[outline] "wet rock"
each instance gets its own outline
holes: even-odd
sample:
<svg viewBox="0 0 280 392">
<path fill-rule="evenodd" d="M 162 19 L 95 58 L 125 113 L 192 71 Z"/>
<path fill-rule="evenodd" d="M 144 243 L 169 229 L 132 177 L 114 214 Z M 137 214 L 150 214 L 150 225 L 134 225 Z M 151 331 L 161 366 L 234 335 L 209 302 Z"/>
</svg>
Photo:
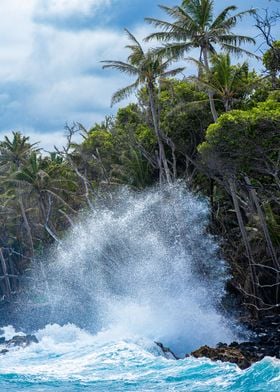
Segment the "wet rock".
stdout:
<svg viewBox="0 0 280 392">
<path fill-rule="evenodd" d="M 233 342 L 229 345 L 219 342 L 215 348 L 204 346 L 191 353 L 193 357 L 198 358 L 205 357 L 215 361 L 219 360 L 225 362 L 229 362 L 237 364 L 241 369 L 245 369 L 254 363 L 260 361 L 266 356 L 273 357 L 280 359 L 280 336 L 279 332 L 280 324 L 280 316 L 276 315 L 269 315 L 259 321 L 247 326 L 252 332 L 253 337 L 251 341 L 237 343 L 239 342 Z"/>
<path fill-rule="evenodd" d="M 0 345 L 6 347 L 1 350 L 0 351 L 0 355 L 4 355 L 9 352 L 9 349 L 13 347 L 20 347 L 24 348 L 28 346 L 33 343 L 38 343 L 36 336 L 32 335 L 26 335 L 24 336 L 16 335 L 11 339 L 6 341 L 4 337 L 0 338 Z"/>
<path fill-rule="evenodd" d="M 38 343 L 36 336 L 32 335 L 28 335 L 24 336 L 16 335 L 11 339 L 5 342 L 8 348 L 9 347 L 26 347 L 33 343 Z"/>
<path fill-rule="evenodd" d="M 172 350 L 167 347 L 165 347 L 162 343 L 158 342 L 154 342 L 161 350 L 165 358 L 170 359 L 175 359 L 175 360 L 179 359 L 174 353 Z"/>
<path fill-rule="evenodd" d="M 227 347 L 227 344 L 225 343 L 219 342 L 216 347 L 219 348 L 223 348 Z"/>
<path fill-rule="evenodd" d="M 239 348 L 233 347 L 228 347 L 230 346 L 219 348 L 211 348 L 207 346 L 204 346 L 199 349 L 191 353 L 192 356 L 196 358 L 200 358 L 204 357 L 209 358 L 214 361 L 218 361 L 219 360 L 223 362 L 228 362 L 236 364 L 242 369 L 248 368 L 251 364 L 250 360 L 241 352 Z"/>
<path fill-rule="evenodd" d="M 233 347 L 238 348 L 239 347 L 239 343 L 235 341 L 236 342 L 232 342 L 229 346 L 230 347 L 235 348 Z"/>
</svg>

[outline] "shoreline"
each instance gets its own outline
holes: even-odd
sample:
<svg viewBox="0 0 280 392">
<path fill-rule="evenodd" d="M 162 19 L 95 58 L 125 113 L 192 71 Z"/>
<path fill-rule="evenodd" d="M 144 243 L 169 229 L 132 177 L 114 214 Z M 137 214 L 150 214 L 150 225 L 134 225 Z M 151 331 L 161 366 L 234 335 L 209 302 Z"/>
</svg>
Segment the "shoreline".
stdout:
<svg viewBox="0 0 280 392">
<path fill-rule="evenodd" d="M 204 345 L 189 353 L 185 353 L 185 358 L 189 357 L 198 358 L 207 358 L 213 361 L 219 361 L 233 363 L 243 370 L 248 368 L 255 363 L 260 361 L 267 357 L 280 359 L 280 315 L 272 314 L 264 316 L 259 320 L 253 320 L 243 323 L 251 334 L 251 340 L 235 342 L 228 343 L 219 342 L 215 347 Z M 6 341 L 4 338 L 0 338 L 0 355 L 4 355 L 9 351 L 9 347 L 16 346 L 25 347 L 33 343 L 38 343 L 35 335 L 26 335 L 24 336 L 15 335 L 10 341 Z M 155 341 L 155 343 L 160 349 L 165 358 L 177 360 L 182 359 L 177 356 L 170 348 L 166 347 L 160 342 Z"/>
<path fill-rule="evenodd" d="M 248 329 L 252 331 L 252 339 L 244 342 L 233 342 L 229 344 L 220 342 L 214 347 L 210 347 L 206 345 L 202 346 L 196 350 L 186 354 L 185 357 L 204 358 L 208 358 L 214 361 L 219 361 L 233 363 L 237 365 L 240 369 L 244 370 L 267 357 L 280 359 L 280 315 L 269 315 L 258 321 L 253 325 L 251 324 L 247 325 Z M 162 351 L 164 356 L 169 359 L 173 359 L 177 360 L 181 359 L 176 356 L 173 351 L 158 342 L 155 342 Z"/>
</svg>

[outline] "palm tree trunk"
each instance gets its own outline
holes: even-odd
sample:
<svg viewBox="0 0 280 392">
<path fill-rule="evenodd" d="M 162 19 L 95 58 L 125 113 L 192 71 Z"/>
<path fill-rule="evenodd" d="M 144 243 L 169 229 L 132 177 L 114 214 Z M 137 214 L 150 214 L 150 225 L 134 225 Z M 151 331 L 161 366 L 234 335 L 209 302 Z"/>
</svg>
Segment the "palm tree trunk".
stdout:
<svg viewBox="0 0 280 392">
<path fill-rule="evenodd" d="M 273 245 L 267 225 L 265 216 L 261 207 L 259 201 L 256 191 L 253 187 L 249 178 L 247 176 L 244 178 L 249 190 L 249 192 L 256 207 L 264 235 L 267 245 L 270 256 L 274 264 L 275 268 L 280 270 L 280 262 L 279 262 Z"/>
<path fill-rule="evenodd" d="M 27 234 L 30 246 L 31 256 L 32 258 L 34 255 L 34 247 L 32 235 L 31 228 L 26 214 L 24 205 L 23 200 L 21 195 L 19 195 L 19 202 L 21 213 L 23 219 Z"/>
<path fill-rule="evenodd" d="M 162 167 L 163 167 L 166 181 L 170 184 L 172 183 L 170 172 L 167 161 L 163 143 L 160 132 L 158 122 L 154 92 L 154 87 L 152 83 L 149 83 L 148 85 L 149 99 L 150 107 L 152 115 L 153 123 L 155 132 L 157 139 L 159 150 L 159 156 L 160 172 Z"/>
<path fill-rule="evenodd" d="M 210 107 L 214 122 L 216 122 L 218 118 L 218 113 L 217 113 L 214 101 L 214 95 L 213 91 L 209 89 L 208 91 L 208 95 L 209 99 Z M 207 48 L 202 48 L 202 52 L 204 61 L 204 65 L 206 69 L 208 74 L 210 73 L 210 69 L 208 59 L 208 53 Z"/>
<path fill-rule="evenodd" d="M 236 185 L 234 179 L 229 179 L 229 185 L 232 198 L 238 222 L 239 227 L 242 237 L 244 245 L 245 245 L 246 253 L 249 263 L 249 267 L 251 275 L 251 288 L 253 296 L 256 302 L 258 301 L 257 294 L 258 294 L 257 285 L 257 276 L 255 268 L 254 261 L 251 248 L 246 230 L 243 220 L 238 200 L 237 195 Z M 255 303 L 256 306 L 258 304 L 256 303 Z"/>
<path fill-rule="evenodd" d="M 44 200 L 45 199 L 41 197 L 43 196 L 39 196 L 39 207 L 41 212 L 42 220 L 42 225 L 50 236 L 57 242 L 60 243 L 60 241 L 58 237 L 55 233 L 55 229 L 52 224 L 50 220 L 51 211 L 52 203 L 51 199 L 51 195 L 48 195 L 48 202 L 49 204 L 47 208 L 46 208 Z"/>
<path fill-rule="evenodd" d="M 246 176 L 245 181 L 249 189 L 249 192 L 256 207 L 260 222 L 264 235 L 267 245 L 268 251 L 273 262 L 273 264 L 275 268 L 275 270 L 280 271 L 280 263 L 273 245 L 267 224 L 265 216 L 261 207 L 259 201 L 257 194 L 255 190 L 252 186 L 250 179 Z M 276 294 L 275 292 L 276 299 L 276 303 L 278 302 L 279 294 L 279 272 L 277 272 L 276 275 Z"/>
<path fill-rule="evenodd" d="M 8 298 L 11 297 L 12 291 L 9 278 L 6 262 L 4 257 L 2 249 L 0 247 L 0 260 L 2 268 L 4 281 L 5 283 L 6 289 L 6 293 L 5 293 Z"/>
<path fill-rule="evenodd" d="M 226 112 L 227 112 L 231 110 L 231 107 L 229 99 L 225 99 L 224 102 L 225 113 Z"/>
</svg>

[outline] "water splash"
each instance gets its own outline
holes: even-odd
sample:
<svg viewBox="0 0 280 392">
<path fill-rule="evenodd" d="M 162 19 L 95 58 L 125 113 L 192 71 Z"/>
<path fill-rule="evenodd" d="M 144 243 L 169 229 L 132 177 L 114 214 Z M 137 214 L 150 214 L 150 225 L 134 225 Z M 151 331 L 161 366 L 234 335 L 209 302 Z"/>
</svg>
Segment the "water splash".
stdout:
<svg viewBox="0 0 280 392">
<path fill-rule="evenodd" d="M 160 341 L 181 353 L 186 352 L 203 344 L 214 344 L 220 341 L 228 341 L 234 339 L 231 329 L 217 309 L 223 295 L 227 272 L 224 262 L 218 256 L 218 247 L 212 236 L 206 233 L 209 210 L 206 201 L 188 192 L 183 185 L 178 184 L 161 190 L 155 189 L 140 193 L 134 193 L 124 189 L 114 196 L 111 207 L 97 207 L 95 211 L 84 216 L 75 226 L 59 246 L 53 250 L 48 260 L 43 262 L 47 279 L 47 285 L 44 279 L 33 287 L 30 297 L 48 303 L 45 314 L 38 314 L 46 323 L 51 322 L 63 323 L 72 322 L 94 332 L 106 330 L 123 338 L 136 336 Z"/>
<path fill-rule="evenodd" d="M 94 213 L 83 216 L 59 246 L 53 249 L 48 259 L 36 264 L 32 273 L 37 282 L 28 286 L 29 297 L 23 301 L 23 312 L 18 311 L 18 325 L 27 326 L 29 321 L 34 328 L 37 323 L 45 326 L 35 332 L 40 343 L 23 348 L 10 348 L 7 354 L 0 356 L 0 392 L 35 391 L 49 392 L 60 391 L 78 392 L 85 389 L 99 391 L 159 391 L 240 392 L 268 390 L 272 392 L 279 390 L 280 370 L 279 361 L 267 358 L 243 372 L 233 364 L 212 362 L 208 359 L 187 358 L 177 361 L 165 359 L 153 340 L 159 340 L 179 352 L 184 353 L 203 344 L 214 344 L 219 340 L 233 340 L 231 328 L 217 310 L 223 294 L 227 273 L 224 262 L 218 257 L 218 247 L 213 238 L 205 232 L 208 222 L 208 207 L 206 202 L 186 191 L 184 187 L 179 184 L 160 191 L 156 189 L 137 194 L 123 190 L 114 196 L 114 203 L 109 207 L 98 207 Z M 9 339 L 17 332 L 12 326 L 1 329 L 0 334 Z M 45 312 L 42 312 L 42 302 L 46 303 Z M 46 269 L 40 276 L 41 265 Z M 34 310 L 40 302 L 39 311 Z M 55 321 L 59 324 L 47 324 Z"/>
<path fill-rule="evenodd" d="M 217 392 L 226 391 L 230 392 L 267 391 L 274 392 L 279 391 L 280 372 L 280 362 L 271 358 L 267 358 L 260 362 L 255 364 L 249 369 L 242 371 L 233 364 L 212 362 L 208 359 L 199 359 L 189 358 L 177 361 L 165 359 L 156 351 L 156 347 L 144 339 L 138 341 L 132 340 L 117 340 L 106 331 L 93 335 L 71 324 L 62 326 L 56 325 L 48 325 L 35 333 L 40 343 L 29 346 L 24 349 L 16 348 L 0 358 L 0 392 L 36 391 L 49 392 L 65 391 L 74 392 L 87 390 L 91 391 L 106 392 L 111 390 L 115 392 L 133 391 L 142 392 L 152 391 L 163 392 L 171 391 L 194 392 Z M 10 327 L 5 329 L 6 338 L 15 332 Z"/>
</svg>

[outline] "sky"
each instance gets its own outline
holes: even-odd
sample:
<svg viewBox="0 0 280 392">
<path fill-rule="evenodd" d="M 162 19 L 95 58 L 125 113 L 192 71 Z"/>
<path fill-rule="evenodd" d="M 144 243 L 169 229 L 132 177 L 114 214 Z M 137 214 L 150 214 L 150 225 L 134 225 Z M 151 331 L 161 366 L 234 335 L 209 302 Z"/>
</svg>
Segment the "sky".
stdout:
<svg viewBox="0 0 280 392">
<path fill-rule="evenodd" d="M 60 147 L 64 142 L 64 127 L 66 123 L 79 122 L 88 128 L 103 120 L 105 115 L 114 114 L 117 108 L 110 108 L 110 102 L 113 91 L 130 83 L 120 73 L 102 70 L 100 60 L 126 60 L 126 53 L 125 47 L 127 40 L 123 29 L 127 28 L 140 39 L 152 32 L 152 27 L 144 22 L 144 16 L 166 17 L 158 7 L 158 3 L 168 5 L 178 4 L 180 0 L 21 0 L 0 0 L 0 139 L 14 131 L 20 131 L 29 136 L 33 142 L 38 141 L 47 150 L 52 150 L 54 145 Z M 236 4 L 242 10 L 252 7 L 275 9 L 279 8 L 279 2 L 266 0 L 216 0 L 217 11 L 228 5 Z M 241 23 L 242 34 L 257 36 L 252 19 L 246 19 Z M 186 63 L 186 74 L 192 73 L 191 65 Z M 261 65 L 254 63 L 251 65 L 260 69 Z"/>
</svg>

